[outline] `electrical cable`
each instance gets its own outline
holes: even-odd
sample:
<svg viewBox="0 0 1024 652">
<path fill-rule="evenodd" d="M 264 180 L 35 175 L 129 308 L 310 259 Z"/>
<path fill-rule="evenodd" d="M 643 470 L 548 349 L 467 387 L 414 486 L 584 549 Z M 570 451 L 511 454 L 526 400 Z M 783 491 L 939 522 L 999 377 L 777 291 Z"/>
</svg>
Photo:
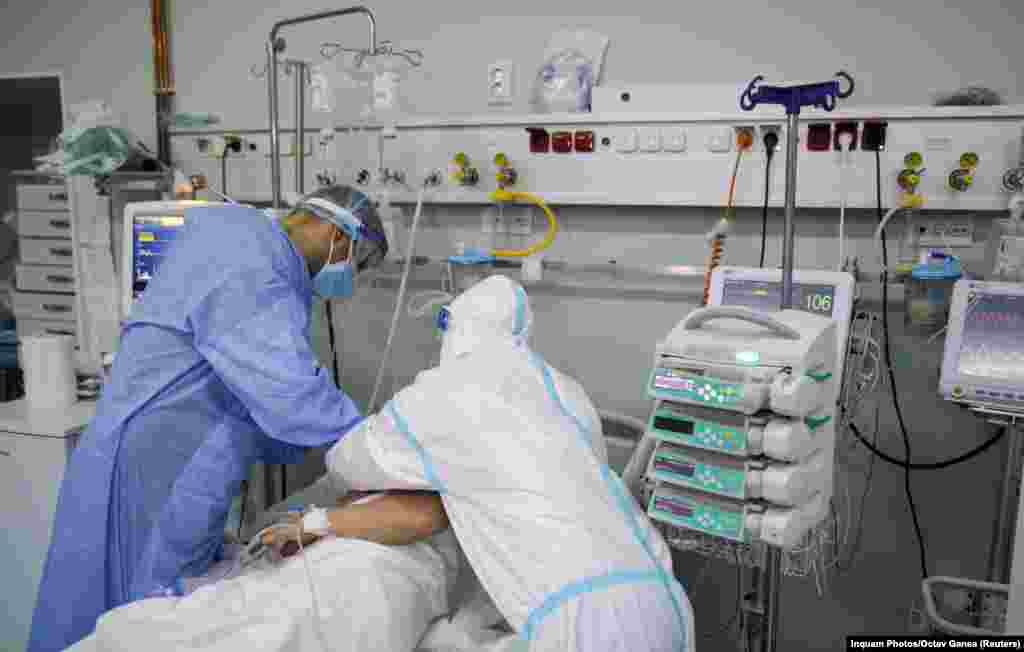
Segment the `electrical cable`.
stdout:
<svg viewBox="0 0 1024 652">
<path fill-rule="evenodd" d="M 898 393 L 891 353 L 891 342 L 888 318 L 888 254 L 883 219 L 880 150 L 876 150 L 876 192 L 877 210 L 880 223 L 880 236 L 882 251 L 882 317 L 884 337 L 884 356 L 888 374 L 893 405 L 903 439 L 906 459 L 908 466 L 904 467 L 904 488 L 912 519 L 918 545 L 922 576 L 922 580 L 928 577 L 926 550 L 911 487 L 909 462 L 912 458 L 910 440 L 898 398 Z"/>
<path fill-rule="evenodd" d="M 926 463 L 909 463 L 895 458 L 883 452 L 866 440 L 860 433 L 855 424 L 850 422 L 849 426 L 854 435 L 877 457 L 890 464 L 908 470 L 936 470 L 948 468 L 967 461 L 976 457 L 996 444 L 1006 433 L 1006 428 L 1000 428 L 996 434 L 978 446 L 952 458 L 938 462 Z"/>
<path fill-rule="evenodd" d="M 775 148 L 778 142 L 778 136 L 773 132 L 769 132 L 762 137 L 766 155 L 765 175 L 764 200 L 762 210 L 762 229 L 761 238 L 760 261 L 759 265 L 762 269 L 765 263 L 767 226 L 770 193 L 771 185 L 771 165 L 775 152 Z"/>
<path fill-rule="evenodd" d="M 248 488 L 249 484 L 247 479 L 243 479 L 241 485 L 241 489 L 240 493 L 241 497 L 239 523 L 236 535 L 240 542 L 245 521 L 248 498 Z"/>
<path fill-rule="evenodd" d="M 227 187 L 227 161 L 229 149 L 227 143 L 225 143 L 225 148 L 221 158 L 221 194 L 226 197 L 228 192 Z"/>
<path fill-rule="evenodd" d="M 853 138 L 850 133 L 845 132 L 840 135 L 839 140 L 840 148 L 845 145 L 845 149 L 841 149 L 840 156 L 840 193 L 841 197 L 840 210 L 839 243 L 839 259 L 836 270 L 841 271 L 845 262 L 845 219 L 848 200 L 847 196 L 846 177 L 846 170 L 848 165 L 853 144 Z"/>
<path fill-rule="evenodd" d="M 336 387 L 340 388 L 340 381 L 337 356 L 335 332 L 333 314 L 333 307 L 331 299 L 325 299 L 324 303 L 328 328 L 329 341 L 329 345 L 331 353 L 333 374 Z"/>
</svg>

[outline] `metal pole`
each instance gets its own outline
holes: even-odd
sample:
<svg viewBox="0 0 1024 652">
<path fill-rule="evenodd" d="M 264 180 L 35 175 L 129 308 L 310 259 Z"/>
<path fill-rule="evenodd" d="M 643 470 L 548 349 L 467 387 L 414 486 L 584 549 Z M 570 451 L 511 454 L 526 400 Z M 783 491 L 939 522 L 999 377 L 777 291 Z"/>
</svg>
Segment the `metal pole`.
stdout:
<svg viewBox="0 0 1024 652">
<path fill-rule="evenodd" d="M 305 166 L 305 156 L 304 149 L 305 139 L 304 135 L 305 129 L 305 86 L 307 65 L 303 62 L 292 62 L 295 67 L 296 80 L 295 84 L 296 140 L 295 152 L 296 160 L 296 191 L 300 196 L 304 194 Z"/>
<path fill-rule="evenodd" d="M 785 198 L 785 223 L 784 228 L 782 290 L 781 309 L 789 309 L 792 305 L 793 275 L 795 241 L 794 224 L 796 197 L 797 169 L 797 160 L 799 149 L 799 125 L 797 113 L 789 113 L 787 117 L 786 193 Z"/>
<path fill-rule="evenodd" d="M 355 6 L 349 8 L 306 15 L 277 22 L 270 32 L 267 46 L 268 60 L 268 87 L 269 99 L 271 154 L 271 179 L 273 198 L 273 208 L 281 208 L 281 194 L 279 128 L 277 61 L 276 53 L 285 49 L 283 38 L 278 44 L 278 33 L 283 27 L 330 18 L 359 13 L 367 17 L 369 24 L 369 51 L 372 55 L 377 52 L 376 23 L 374 15 L 367 7 Z"/>
<path fill-rule="evenodd" d="M 270 122 L 270 150 L 271 179 L 273 202 L 273 208 L 277 209 L 281 208 L 280 150 L 279 143 L 278 77 L 278 70 L 275 40 L 273 36 L 267 46 L 268 64 L 267 68 Z"/>
<path fill-rule="evenodd" d="M 1016 488 L 1015 477 L 1021 463 L 1022 445 L 1021 433 L 1015 425 L 1009 425 L 1006 435 L 1008 439 L 1004 470 L 1000 492 L 1000 500 L 997 511 L 989 553 L 988 581 L 996 583 L 1009 583 L 1009 542 L 1012 528 L 1015 522 L 1016 502 L 1015 498 Z"/>
<path fill-rule="evenodd" d="M 764 607 L 762 639 L 761 646 L 762 652 L 774 652 L 776 648 L 779 612 L 779 597 L 781 581 L 781 551 L 777 548 L 769 546 L 766 552 L 765 567 L 762 573 L 761 589 L 764 594 Z"/>
</svg>

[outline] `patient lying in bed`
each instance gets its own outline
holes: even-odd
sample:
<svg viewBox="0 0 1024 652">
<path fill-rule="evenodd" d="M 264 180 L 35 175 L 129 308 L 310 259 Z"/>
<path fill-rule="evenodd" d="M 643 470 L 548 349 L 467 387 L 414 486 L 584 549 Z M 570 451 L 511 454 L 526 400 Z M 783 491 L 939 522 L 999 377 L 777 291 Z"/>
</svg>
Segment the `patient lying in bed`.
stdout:
<svg viewBox="0 0 1024 652">
<path fill-rule="evenodd" d="M 296 555 L 286 540 L 269 541 L 286 557 L 279 561 L 261 560 L 240 570 L 236 564 L 224 580 L 190 582 L 184 597 L 159 597 L 126 605 L 101 616 L 94 634 L 72 649 L 78 652 L 193 650 L 302 651 L 321 652 L 304 562 L 308 560 L 320 615 L 319 624 L 325 643 L 333 649 L 413 651 L 431 623 L 450 611 L 449 599 L 458 575 L 459 553 L 438 496 L 422 492 L 385 492 L 369 495 L 348 495 L 339 500 L 330 517 L 338 536 L 304 540 L 304 551 Z M 220 578 L 224 573 L 214 568 L 210 573 Z"/>
</svg>

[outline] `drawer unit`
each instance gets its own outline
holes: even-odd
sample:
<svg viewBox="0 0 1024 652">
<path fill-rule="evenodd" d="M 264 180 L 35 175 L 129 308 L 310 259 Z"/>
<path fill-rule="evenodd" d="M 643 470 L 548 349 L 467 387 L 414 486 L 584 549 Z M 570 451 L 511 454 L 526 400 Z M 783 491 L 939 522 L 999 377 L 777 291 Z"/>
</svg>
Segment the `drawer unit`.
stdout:
<svg viewBox="0 0 1024 652">
<path fill-rule="evenodd" d="M 95 402 L 80 402 L 63 411 L 31 411 L 23 400 L 0 405 L 0 519 L 5 525 L 4 541 L 0 558 L 0 576 L 7 599 L 0 613 L 0 649 L 9 651 L 26 649 L 39 582 L 45 566 L 61 484 L 67 463 L 80 434 L 95 414 Z"/>
<path fill-rule="evenodd" d="M 20 210 L 18 214 L 18 234 L 23 237 L 46 238 L 62 238 L 71 239 L 71 213 L 65 213 L 25 210 Z"/>
<path fill-rule="evenodd" d="M 76 318 L 75 299 L 74 295 L 16 292 L 12 294 L 12 307 L 18 321 L 25 318 L 31 319 L 65 321 L 74 323 Z"/>
<path fill-rule="evenodd" d="M 75 293 L 75 281 L 72 267 L 17 265 L 16 270 L 17 289 L 21 291 L 32 292 Z"/>
<path fill-rule="evenodd" d="M 46 211 L 69 211 L 70 207 L 68 190 L 64 184 L 42 184 L 38 185 L 28 184 L 20 184 L 17 188 L 17 207 L 19 211 L 29 210 Z"/>
<path fill-rule="evenodd" d="M 16 325 L 17 334 L 19 338 L 28 336 L 49 335 L 58 335 L 71 336 L 75 338 L 75 344 L 77 348 L 77 328 L 75 322 L 55 321 L 51 321 L 27 318 L 29 319 L 18 319 Z"/>
<path fill-rule="evenodd" d="M 71 240 L 47 239 L 37 239 L 21 238 L 19 242 L 21 262 L 25 264 L 69 266 L 73 264 L 73 248 Z"/>
</svg>

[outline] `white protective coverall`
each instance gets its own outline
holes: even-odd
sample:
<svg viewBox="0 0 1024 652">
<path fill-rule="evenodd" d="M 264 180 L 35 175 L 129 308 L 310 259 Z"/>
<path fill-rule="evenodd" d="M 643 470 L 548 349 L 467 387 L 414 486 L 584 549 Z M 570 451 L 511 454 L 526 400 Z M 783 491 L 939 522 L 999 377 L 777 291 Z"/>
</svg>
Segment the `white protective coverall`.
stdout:
<svg viewBox="0 0 1024 652">
<path fill-rule="evenodd" d="M 440 493 L 453 529 L 472 568 L 506 620 L 518 634 L 518 643 L 500 649 L 623 652 L 691 652 L 694 648 L 692 609 L 684 590 L 673 577 L 669 549 L 606 463 L 607 457 L 598 413 L 579 383 L 549 366 L 526 346 L 531 317 L 523 287 L 503 276 L 490 276 L 456 298 L 448 308 L 440 365 L 419 374 L 413 383 L 334 446 L 327 456 L 327 468 L 355 490 L 432 489 Z"/>
</svg>

